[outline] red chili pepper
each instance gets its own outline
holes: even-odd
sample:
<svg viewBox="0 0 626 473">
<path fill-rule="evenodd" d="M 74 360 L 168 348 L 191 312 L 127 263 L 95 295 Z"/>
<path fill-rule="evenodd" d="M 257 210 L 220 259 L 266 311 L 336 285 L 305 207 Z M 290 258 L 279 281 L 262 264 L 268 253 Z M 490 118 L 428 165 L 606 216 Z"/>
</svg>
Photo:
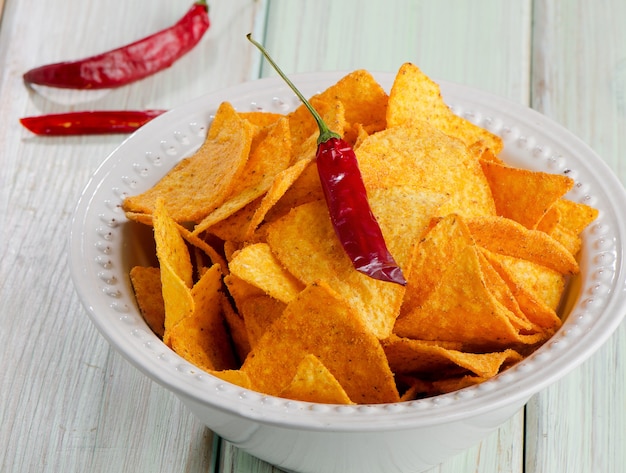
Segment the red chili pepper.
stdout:
<svg viewBox="0 0 626 473">
<path fill-rule="evenodd" d="M 29 130 L 38 135 L 59 136 L 95 134 L 129 133 L 134 131 L 165 111 L 163 110 L 147 110 L 143 111 L 95 111 L 73 112 L 20 118 L 20 123 Z"/>
<path fill-rule="evenodd" d="M 166 68 L 194 47 L 200 40 L 209 27 L 208 6 L 205 0 L 198 0 L 177 23 L 168 28 L 125 46 L 101 54 L 75 61 L 57 63 L 34 68 L 23 75 L 24 82 L 60 88 L 81 89 L 98 89 L 119 87 L 144 78 Z"/>
<path fill-rule="evenodd" d="M 376 219 L 371 210 L 355 153 L 351 146 L 338 135 L 330 130 L 317 112 L 276 64 L 263 47 L 248 34 L 247 38 L 257 47 L 312 114 L 319 128 L 320 133 L 317 142 L 316 162 L 320 180 L 332 223 L 338 238 L 356 270 L 376 279 L 406 285 L 406 281 L 401 270 L 388 250 L 381 230 Z"/>
</svg>

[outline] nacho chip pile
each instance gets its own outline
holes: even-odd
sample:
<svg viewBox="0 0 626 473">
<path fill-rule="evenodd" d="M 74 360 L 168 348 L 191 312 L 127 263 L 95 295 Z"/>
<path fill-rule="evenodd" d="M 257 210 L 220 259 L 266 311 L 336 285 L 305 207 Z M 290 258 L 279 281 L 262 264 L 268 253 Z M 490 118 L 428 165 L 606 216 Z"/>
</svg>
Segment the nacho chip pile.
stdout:
<svg viewBox="0 0 626 473">
<path fill-rule="evenodd" d="M 565 176 L 512 168 L 498 158 L 503 145 L 498 137 L 452 113 L 440 95 L 439 87 L 410 62 L 401 67 L 388 95 L 367 71 L 355 71 L 310 100 L 331 128 L 354 146 L 372 210 L 380 225 L 389 248 L 408 280 L 406 287 L 374 280 L 354 270 L 332 228 L 314 163 L 318 128 L 303 106 L 286 115 L 263 112 L 237 112 L 227 101 L 220 106 L 203 145 L 195 154 L 181 161 L 149 191 L 125 199 L 124 209 L 129 219 L 153 226 L 158 265 L 133 268 L 130 275 L 140 309 L 150 327 L 171 348 L 199 368 L 235 384 L 270 395 L 314 402 L 348 404 L 395 402 L 440 394 L 485 381 L 524 358 L 554 334 L 562 322 L 557 311 L 569 277 L 580 272 L 575 256 L 581 247 L 581 231 L 598 216 L 595 209 L 563 198 L 575 182 Z"/>
</svg>

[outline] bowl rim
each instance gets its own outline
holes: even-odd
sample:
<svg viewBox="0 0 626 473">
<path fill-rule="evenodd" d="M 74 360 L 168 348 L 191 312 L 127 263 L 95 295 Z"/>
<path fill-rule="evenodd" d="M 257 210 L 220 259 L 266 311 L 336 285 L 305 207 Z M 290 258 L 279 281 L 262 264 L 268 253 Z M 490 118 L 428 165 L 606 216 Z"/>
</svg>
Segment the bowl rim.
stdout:
<svg viewBox="0 0 626 473">
<path fill-rule="evenodd" d="M 106 279 L 109 272 L 93 262 L 94 230 L 92 226 L 93 212 L 103 205 L 95 199 L 107 179 L 112 179 L 127 155 L 125 150 L 136 143 L 159 140 L 160 132 L 172 122 L 185 119 L 192 111 L 197 114 L 200 104 L 205 108 L 200 115 L 210 120 L 210 114 L 221 101 L 239 97 L 272 96 L 271 101 L 281 107 L 290 107 L 275 97 L 292 97 L 280 78 L 271 77 L 248 82 L 209 93 L 161 115 L 125 139 L 99 166 L 86 184 L 75 208 L 68 239 L 70 271 L 76 291 L 92 322 L 109 343 L 128 361 L 143 373 L 183 399 L 262 423 L 289 428 L 332 431 L 368 431 L 395 430 L 450 422 L 516 404 L 523 405 L 531 396 L 564 376 L 592 355 L 618 327 L 626 312 L 626 283 L 622 242 L 626 241 L 626 222 L 618 217 L 618 209 L 626 203 L 626 192 L 611 170 L 589 146 L 558 123 L 525 106 L 499 96 L 455 83 L 438 80 L 442 93 L 455 112 L 502 135 L 507 149 L 537 158 L 537 165 L 560 171 L 572 169 L 582 176 L 582 184 L 575 187 L 576 198 L 609 204 L 602 208 L 598 221 L 585 231 L 585 241 L 580 259 L 581 271 L 592 281 L 584 281 L 585 291 L 577 296 L 568 318 L 558 332 L 539 349 L 519 363 L 484 383 L 440 396 L 393 404 L 341 406 L 287 400 L 244 389 L 195 368 L 168 348 L 153 334 L 139 327 L 127 308 L 114 302 L 88 284 L 95 276 Z M 306 93 L 312 94 L 344 77 L 346 71 L 292 74 L 292 79 Z M 388 90 L 396 73 L 373 72 L 374 77 Z M 202 124 L 194 123 L 200 135 L 203 131 Z M 108 305 L 104 310 L 99 298 L 104 298 Z M 547 132 L 549 146 L 543 147 Z M 592 292 L 599 287 L 603 293 Z"/>
</svg>

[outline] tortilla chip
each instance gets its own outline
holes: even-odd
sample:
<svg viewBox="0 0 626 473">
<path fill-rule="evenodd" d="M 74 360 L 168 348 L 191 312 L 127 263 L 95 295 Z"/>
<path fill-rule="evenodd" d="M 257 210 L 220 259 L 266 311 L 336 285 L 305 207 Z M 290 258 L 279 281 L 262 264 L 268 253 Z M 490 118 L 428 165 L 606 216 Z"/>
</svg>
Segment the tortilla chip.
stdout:
<svg viewBox="0 0 626 473">
<path fill-rule="evenodd" d="M 309 285 L 288 305 L 283 313 L 272 325 L 253 349 L 241 368 L 250 378 L 256 390 L 272 395 L 279 395 L 291 382 L 303 357 L 310 354 L 315 355 L 339 382 L 351 400 L 358 403 L 374 403 L 397 402 L 400 398 L 379 340 L 367 330 L 358 316 L 332 289 L 323 283 Z"/>
<path fill-rule="evenodd" d="M 297 207 L 288 215 L 270 225 L 268 232 L 268 243 L 272 251 L 289 272 L 305 284 L 313 283 L 318 279 L 325 280 L 360 313 L 365 324 L 380 338 L 386 338 L 390 333 L 398 313 L 404 291 L 402 287 L 375 280 L 356 271 L 336 236 L 324 202 L 316 201 Z M 388 244 L 388 248 L 400 266 L 408 270 L 409 260 L 415 245 L 427 227 L 431 217 L 435 214 L 446 196 L 400 187 L 373 190 L 370 196 L 370 204 Z"/>
<path fill-rule="evenodd" d="M 556 311 L 559 305 L 565 286 L 565 277 L 559 272 L 542 265 L 535 262 L 524 259 L 497 253 L 492 251 L 486 252 L 483 248 L 483 254 L 487 255 L 488 258 L 492 264 L 503 276 L 505 280 L 527 294 L 539 303 L 544 304 L 552 311 Z M 550 314 L 544 314 L 547 320 L 554 319 Z M 530 312 L 527 317 L 531 318 Z M 541 326 L 543 324 L 537 321 Z"/>
<path fill-rule="evenodd" d="M 203 219 L 194 229 L 195 234 L 201 233 L 213 225 L 230 216 L 266 193 L 274 180 L 274 177 L 288 166 L 290 158 L 290 140 L 288 119 L 282 118 L 271 126 L 266 135 L 256 147 L 252 150 L 248 160 L 238 180 L 233 186 L 229 196 L 222 204 Z"/>
<path fill-rule="evenodd" d="M 495 135 L 461 117 L 455 115 L 442 98 L 439 85 L 426 76 L 418 67 L 410 63 L 405 63 L 400 68 L 396 76 L 390 92 L 387 113 L 387 128 L 403 125 L 416 119 L 424 120 L 448 135 L 457 138 L 469 146 L 477 142 L 481 141 L 497 155 L 503 148 L 502 140 Z"/>
<path fill-rule="evenodd" d="M 447 213 L 457 213 L 468 216 L 481 215 L 495 215 L 495 206 L 489 185 L 477 159 L 470 153 L 465 145 L 439 131 L 426 122 L 415 120 L 408 124 L 385 130 L 367 137 L 356 151 L 362 176 L 367 189 L 403 186 L 415 189 L 450 195 L 448 205 L 441 211 L 443 216 Z"/>
<path fill-rule="evenodd" d="M 502 217 L 482 217 L 467 219 L 467 224 L 473 237 L 478 245 L 492 252 L 528 260 L 552 269 L 562 274 L 577 274 L 579 270 L 578 263 L 570 252 L 561 244 L 545 233 L 537 230 L 531 230 L 512 220 Z"/>
<path fill-rule="evenodd" d="M 225 328 L 222 310 L 222 299 L 224 295 L 221 291 L 222 277 L 219 266 L 215 265 L 204 274 L 191 290 L 191 295 L 193 302 L 193 309 L 190 315 L 182 319 L 175 325 L 169 329 L 169 340 L 174 351 L 191 363 L 206 371 L 234 369 L 237 365 L 228 334 Z"/>
<path fill-rule="evenodd" d="M 506 283 L 510 289 L 521 310 L 531 322 L 551 332 L 555 331 L 561 326 L 561 321 L 555 310 L 554 294 L 560 294 L 564 288 L 562 276 L 550 270 L 531 263 L 525 263 L 525 269 L 529 271 L 524 279 L 511 272 L 515 268 L 506 262 L 507 258 L 482 249 L 482 253 Z M 537 288 L 541 280 L 545 278 L 544 274 L 552 275 L 548 288 L 544 289 L 550 291 L 551 295 L 545 298 L 550 301 L 550 306 L 540 296 Z M 537 275 L 531 285 L 527 284 L 532 274 Z M 557 303 L 561 296 L 557 296 Z"/>
<path fill-rule="evenodd" d="M 585 204 L 575 202 L 565 199 L 560 199 L 553 204 L 559 211 L 561 215 L 561 218 L 558 223 L 575 235 L 579 235 L 589 225 L 596 219 L 599 213 L 598 210 Z"/>
<path fill-rule="evenodd" d="M 193 269 L 190 254 L 184 240 L 179 231 L 179 227 L 171 217 L 164 202 L 161 198 L 156 204 L 155 210 L 153 216 L 153 224 L 157 255 L 160 265 L 167 263 L 189 289 L 193 283 Z"/>
<path fill-rule="evenodd" d="M 522 359 L 522 355 L 511 349 L 507 349 L 498 352 L 482 353 L 471 353 L 448 348 L 426 341 L 401 338 L 394 335 L 382 343 L 391 368 L 396 373 L 432 374 L 436 376 L 438 372 L 459 366 L 477 376 L 488 378 L 495 376 L 505 364 L 509 365 Z"/>
<path fill-rule="evenodd" d="M 246 389 L 253 389 L 249 378 L 246 373 L 239 370 L 221 370 L 223 371 L 210 370 L 209 372 L 213 375 L 223 380 L 233 384 L 237 385 Z"/>
<path fill-rule="evenodd" d="M 135 266 L 130 270 L 130 278 L 134 293 L 141 313 L 149 328 L 158 336 L 162 338 L 164 334 L 165 308 L 161 287 L 161 277 L 159 268 Z"/>
<path fill-rule="evenodd" d="M 281 397 L 308 402 L 324 403 L 329 404 L 354 404 L 350 400 L 345 391 L 329 370 L 322 364 L 316 356 L 309 354 L 304 357 L 298 366 L 296 373 L 290 383 L 280 394 Z"/>
<path fill-rule="evenodd" d="M 286 116 L 284 114 L 262 111 L 251 111 L 249 112 L 238 112 L 239 116 L 249 122 L 253 125 L 259 128 L 266 128 L 272 125 Z"/>
<path fill-rule="evenodd" d="M 406 299 L 394 327 L 394 333 L 401 337 L 417 339 L 460 342 L 472 348 L 491 350 L 517 343 L 533 343 L 537 341 L 537 336 L 527 336 L 520 333 L 512 322 L 515 316 L 494 294 L 487 284 L 482 268 L 479 249 L 475 245 L 467 228 L 459 216 L 450 215 L 441 219 L 424 237 L 416 248 L 414 265 L 408 280 Z"/>
<path fill-rule="evenodd" d="M 243 280 L 261 289 L 266 293 L 276 299 L 286 303 L 292 300 L 305 286 L 282 267 L 279 261 L 272 253 L 268 244 L 264 243 L 258 243 L 246 246 L 235 254 L 229 265 L 231 273 Z"/>
<path fill-rule="evenodd" d="M 573 187 L 574 181 L 566 176 L 516 168 L 493 162 L 481 161 L 482 168 L 489 183 L 495 203 L 497 214 L 504 217 L 512 219 L 530 229 L 534 229 L 550 207 Z"/>
<path fill-rule="evenodd" d="M 225 102 L 220 105 L 210 127 L 206 140 L 194 155 L 181 161 L 154 186 L 147 191 L 136 196 L 128 197 L 124 200 L 123 209 L 128 212 L 152 214 L 158 199 L 163 199 L 170 215 L 176 222 L 198 222 L 220 205 L 230 192 L 244 168 L 249 152 L 253 133 L 252 126 L 240 117 L 229 103 Z"/>
</svg>

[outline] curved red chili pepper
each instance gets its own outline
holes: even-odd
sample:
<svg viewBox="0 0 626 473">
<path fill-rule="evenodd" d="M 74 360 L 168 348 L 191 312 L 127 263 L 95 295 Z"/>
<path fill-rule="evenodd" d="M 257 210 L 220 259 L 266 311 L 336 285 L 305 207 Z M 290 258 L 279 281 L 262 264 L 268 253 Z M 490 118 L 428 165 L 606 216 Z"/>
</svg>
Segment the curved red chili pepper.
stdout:
<svg viewBox="0 0 626 473">
<path fill-rule="evenodd" d="M 200 40 L 209 27 L 208 6 L 205 0 L 198 0 L 176 24 L 142 39 L 127 45 L 101 54 L 75 61 L 58 63 L 41 66 L 26 72 L 23 77 L 24 82 L 60 88 L 83 89 L 98 89 L 119 87 L 144 78 L 166 68 L 194 47 Z"/>
<path fill-rule="evenodd" d="M 158 115 L 163 114 L 164 110 L 124 111 L 92 111 L 61 113 L 21 118 L 20 123 L 32 132 L 38 135 L 58 136 L 123 133 L 131 133 Z"/>
<path fill-rule="evenodd" d="M 355 153 L 351 146 L 338 135 L 330 130 L 316 111 L 276 64 L 263 47 L 248 34 L 247 38 L 260 50 L 277 72 L 285 81 L 311 113 L 316 121 L 320 132 L 317 142 L 316 162 L 321 184 L 335 233 L 356 270 L 376 279 L 406 285 L 404 275 L 387 248 L 382 232 L 376 219 L 371 210 Z"/>
<path fill-rule="evenodd" d="M 358 165 L 356 156 L 351 146 L 343 140 L 336 137 L 332 137 L 319 143 L 316 156 L 317 169 L 330 216 L 336 233 L 346 253 L 351 260 L 355 269 L 373 278 L 405 285 L 406 281 L 401 270 L 388 250 L 379 225 L 370 209 L 366 191 Z"/>
</svg>

